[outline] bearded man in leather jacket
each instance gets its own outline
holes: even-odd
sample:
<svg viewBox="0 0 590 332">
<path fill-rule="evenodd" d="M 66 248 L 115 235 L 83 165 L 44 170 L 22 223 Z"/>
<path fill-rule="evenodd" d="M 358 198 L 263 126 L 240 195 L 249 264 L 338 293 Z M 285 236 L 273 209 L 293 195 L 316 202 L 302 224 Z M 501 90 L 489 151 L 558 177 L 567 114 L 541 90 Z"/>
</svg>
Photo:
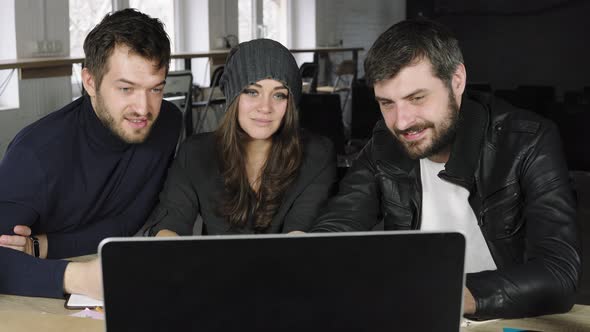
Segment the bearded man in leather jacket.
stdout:
<svg viewBox="0 0 590 332">
<path fill-rule="evenodd" d="M 557 129 L 551 122 L 533 113 L 515 108 L 490 96 L 464 93 L 466 82 L 466 71 L 457 41 L 445 27 L 427 20 L 407 20 L 394 25 L 380 36 L 369 51 L 364 65 L 367 79 L 373 86 L 383 117 L 374 129 L 372 137 L 340 184 L 339 193 L 330 202 L 312 232 L 369 231 L 382 220 L 386 230 L 460 231 L 466 235 L 466 286 L 464 290 L 464 315 L 474 319 L 511 318 L 565 312 L 572 308 L 580 269 L 580 257 L 575 220 L 576 202 L 572 191 Z"/>
</svg>

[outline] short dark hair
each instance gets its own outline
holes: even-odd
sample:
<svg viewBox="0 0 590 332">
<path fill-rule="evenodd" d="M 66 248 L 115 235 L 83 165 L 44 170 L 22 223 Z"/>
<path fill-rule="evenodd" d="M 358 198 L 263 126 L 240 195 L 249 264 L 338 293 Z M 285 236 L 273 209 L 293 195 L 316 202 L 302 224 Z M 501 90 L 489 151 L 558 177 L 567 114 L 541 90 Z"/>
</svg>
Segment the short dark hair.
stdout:
<svg viewBox="0 0 590 332">
<path fill-rule="evenodd" d="M 166 67 L 167 73 L 170 61 L 170 41 L 162 23 L 159 19 L 151 17 L 134 9 L 128 8 L 108 14 L 92 30 L 87 36 L 84 42 L 85 66 L 94 77 L 98 89 L 104 75 L 108 70 L 108 60 L 117 45 L 126 45 L 136 54 L 152 61 L 156 61 L 159 69 Z"/>
<path fill-rule="evenodd" d="M 449 86 L 453 75 L 459 64 L 463 63 L 463 57 L 457 40 L 449 29 L 438 23 L 427 19 L 413 19 L 403 21 L 395 24 L 379 36 L 369 51 L 365 60 L 364 65 L 367 82 L 372 85 L 379 81 L 395 77 L 404 67 L 414 64 L 423 59 L 427 59 L 432 63 L 433 74 Z"/>
</svg>

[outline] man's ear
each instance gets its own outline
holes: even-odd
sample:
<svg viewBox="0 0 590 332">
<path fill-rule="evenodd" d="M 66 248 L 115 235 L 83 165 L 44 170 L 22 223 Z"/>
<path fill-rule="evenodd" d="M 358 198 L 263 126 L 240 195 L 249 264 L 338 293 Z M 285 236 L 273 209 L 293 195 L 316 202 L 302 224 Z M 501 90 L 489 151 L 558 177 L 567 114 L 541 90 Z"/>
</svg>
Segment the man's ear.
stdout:
<svg viewBox="0 0 590 332">
<path fill-rule="evenodd" d="M 84 88 L 88 94 L 89 96 L 94 97 L 96 96 L 97 89 L 96 88 L 96 83 L 94 77 L 87 68 L 83 68 L 82 71 L 82 81 Z"/>
<path fill-rule="evenodd" d="M 464 64 L 460 63 L 457 67 L 452 77 L 452 83 L 451 83 L 453 91 L 456 97 L 457 96 L 461 96 L 463 93 L 465 89 L 466 85 L 466 70 Z"/>
</svg>

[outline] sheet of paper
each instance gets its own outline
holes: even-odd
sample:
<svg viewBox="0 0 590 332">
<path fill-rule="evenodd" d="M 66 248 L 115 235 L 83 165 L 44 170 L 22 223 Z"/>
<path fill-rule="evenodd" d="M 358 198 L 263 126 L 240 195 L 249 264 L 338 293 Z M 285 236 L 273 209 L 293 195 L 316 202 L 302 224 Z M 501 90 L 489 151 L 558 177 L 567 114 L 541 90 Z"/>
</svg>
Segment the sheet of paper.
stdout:
<svg viewBox="0 0 590 332">
<path fill-rule="evenodd" d="M 77 312 L 69 316 L 75 317 L 86 318 L 90 318 L 100 320 L 104 320 L 104 313 L 93 310 L 87 308 L 82 311 Z"/>
<path fill-rule="evenodd" d="M 104 305 L 103 301 L 94 299 L 87 296 L 82 295 L 78 294 L 71 294 L 66 305 L 66 307 L 78 307 L 83 308 L 81 307 L 93 308 L 98 306 L 102 307 Z"/>
<path fill-rule="evenodd" d="M 485 324 L 491 322 L 497 321 L 500 319 L 496 319 L 481 321 L 476 321 L 465 318 L 463 318 L 460 326 L 462 327 L 466 327 L 474 325 L 478 325 Z"/>
</svg>

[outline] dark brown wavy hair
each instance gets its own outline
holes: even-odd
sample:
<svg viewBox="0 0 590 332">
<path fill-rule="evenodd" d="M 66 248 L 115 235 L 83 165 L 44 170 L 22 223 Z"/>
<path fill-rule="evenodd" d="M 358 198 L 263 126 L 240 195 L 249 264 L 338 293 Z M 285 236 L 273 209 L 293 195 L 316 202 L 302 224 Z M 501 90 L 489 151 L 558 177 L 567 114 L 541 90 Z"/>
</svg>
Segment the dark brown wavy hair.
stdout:
<svg viewBox="0 0 590 332">
<path fill-rule="evenodd" d="M 241 227 L 248 226 L 249 220 L 253 221 L 252 226 L 256 233 L 262 233 L 266 231 L 280 206 L 285 192 L 296 176 L 302 161 L 302 150 L 299 133 L 298 117 L 293 99 L 290 94 L 287 105 L 287 109 L 281 124 L 272 137 L 272 146 L 260 174 L 260 186 L 257 194 L 250 185 L 246 170 L 246 151 L 245 146 L 249 136 L 240 126 L 238 122 L 238 113 L 239 95 L 230 105 L 219 127 L 215 132 L 220 170 L 224 184 L 224 192 L 218 208 L 218 213 L 229 221 L 232 226 Z"/>
</svg>

